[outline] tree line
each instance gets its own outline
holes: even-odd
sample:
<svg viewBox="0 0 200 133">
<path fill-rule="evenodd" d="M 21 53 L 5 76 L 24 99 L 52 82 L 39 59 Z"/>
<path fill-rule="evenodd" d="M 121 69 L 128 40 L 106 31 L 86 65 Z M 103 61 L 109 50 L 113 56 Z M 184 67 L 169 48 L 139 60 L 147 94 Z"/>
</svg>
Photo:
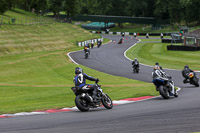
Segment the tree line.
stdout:
<svg viewBox="0 0 200 133">
<path fill-rule="evenodd" d="M 38 14 L 43 14 L 47 12 L 53 12 L 54 16 L 58 18 L 60 11 L 65 11 L 68 16 L 73 16 L 78 14 L 91 15 L 104 15 L 123 16 L 146 17 L 154 17 L 158 19 L 165 19 L 170 20 L 171 24 L 184 22 L 188 25 L 189 24 L 200 24 L 200 9 L 199 11 L 200 4 L 200 0 L 0 0 L 0 13 L 2 14 L 8 10 L 12 10 L 17 7 L 29 11 L 33 11 Z"/>
</svg>

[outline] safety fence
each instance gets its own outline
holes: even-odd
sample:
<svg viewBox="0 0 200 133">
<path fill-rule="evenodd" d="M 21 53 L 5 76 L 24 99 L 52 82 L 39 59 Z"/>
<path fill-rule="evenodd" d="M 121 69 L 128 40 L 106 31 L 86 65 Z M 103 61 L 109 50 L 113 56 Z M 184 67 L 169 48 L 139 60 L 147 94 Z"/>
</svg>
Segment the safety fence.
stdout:
<svg viewBox="0 0 200 133">
<path fill-rule="evenodd" d="M 95 38 L 97 39 L 93 39 L 79 42 L 75 43 L 80 47 L 87 45 L 85 44 L 89 44 L 93 43 L 94 44 L 98 42 L 99 41 L 103 42 L 104 39 L 102 38 Z"/>
<path fill-rule="evenodd" d="M 147 35 L 152 36 L 163 36 L 161 35 L 166 36 L 171 36 L 171 34 L 180 34 L 178 33 L 146 33 L 132 32 L 114 32 L 108 31 L 110 32 L 102 31 L 90 31 L 91 33 L 98 34 L 105 34 L 118 35 L 122 35 L 122 34 L 126 35 L 130 35 L 145 36 Z"/>
</svg>

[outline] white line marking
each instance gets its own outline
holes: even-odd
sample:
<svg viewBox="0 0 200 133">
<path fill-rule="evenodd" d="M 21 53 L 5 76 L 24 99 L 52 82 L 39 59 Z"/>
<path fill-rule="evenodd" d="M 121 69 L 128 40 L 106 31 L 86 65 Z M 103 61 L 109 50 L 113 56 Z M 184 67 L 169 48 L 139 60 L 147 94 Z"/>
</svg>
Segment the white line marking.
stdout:
<svg viewBox="0 0 200 133">
<path fill-rule="evenodd" d="M 126 104 L 136 102 L 134 101 L 119 101 L 121 100 L 117 101 L 115 101 L 114 99 L 113 104 Z"/>
</svg>

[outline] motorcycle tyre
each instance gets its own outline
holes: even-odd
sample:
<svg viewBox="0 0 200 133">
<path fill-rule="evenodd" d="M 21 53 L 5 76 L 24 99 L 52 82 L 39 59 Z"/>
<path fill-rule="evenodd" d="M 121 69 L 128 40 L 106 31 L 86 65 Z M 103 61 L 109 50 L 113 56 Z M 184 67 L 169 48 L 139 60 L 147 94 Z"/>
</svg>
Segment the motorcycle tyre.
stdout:
<svg viewBox="0 0 200 133">
<path fill-rule="evenodd" d="M 83 106 L 80 102 L 79 100 L 81 97 L 79 94 L 77 97 L 76 95 L 75 102 L 75 103 L 77 107 L 80 111 L 85 112 L 89 110 L 89 105 L 86 106 L 88 107 Z"/>
<path fill-rule="evenodd" d="M 169 92 L 165 90 L 163 86 L 161 85 L 159 88 L 160 95 L 165 99 L 169 99 L 170 95 L 169 97 Z"/>
<path fill-rule="evenodd" d="M 138 70 L 137 68 L 136 73 L 139 73 L 139 69 Z"/>
<path fill-rule="evenodd" d="M 88 55 L 85 55 L 85 59 L 89 58 L 88 57 Z"/>
<path fill-rule="evenodd" d="M 199 84 L 197 79 L 195 78 L 192 79 L 193 84 L 197 87 L 199 87 Z"/>
<path fill-rule="evenodd" d="M 107 95 L 106 95 L 102 97 L 101 101 L 104 107 L 108 109 L 112 109 L 113 105 L 111 98 Z M 109 99 L 111 103 L 110 106 L 107 104 L 104 98 L 105 96 Z"/>
</svg>

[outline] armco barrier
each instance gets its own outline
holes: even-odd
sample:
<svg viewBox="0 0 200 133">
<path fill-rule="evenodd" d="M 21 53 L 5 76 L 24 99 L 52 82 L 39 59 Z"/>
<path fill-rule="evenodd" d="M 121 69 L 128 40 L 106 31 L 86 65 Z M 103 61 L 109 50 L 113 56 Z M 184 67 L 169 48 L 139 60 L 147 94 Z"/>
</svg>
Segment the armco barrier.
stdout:
<svg viewBox="0 0 200 133">
<path fill-rule="evenodd" d="M 103 38 L 96 38 L 98 39 L 93 39 L 80 42 L 75 43 L 80 47 L 85 46 L 85 44 L 92 43 L 97 43 L 98 40 L 102 40 L 100 41 L 103 42 Z"/>
<path fill-rule="evenodd" d="M 164 43 L 183 43 L 183 39 L 177 40 L 173 40 L 168 38 L 164 38 L 164 40 L 163 38 L 161 42 Z"/>
<path fill-rule="evenodd" d="M 134 32 L 113 32 L 109 31 L 111 32 L 99 31 L 90 31 L 91 33 L 102 34 L 106 34 L 121 35 L 123 33 L 125 33 L 125 35 L 134 35 Z M 148 33 L 150 37 L 151 36 L 161 36 L 161 34 L 163 34 L 163 36 L 171 36 L 171 34 L 177 34 L 179 33 Z M 137 35 L 142 36 L 146 36 L 147 33 L 136 33 Z"/>
<path fill-rule="evenodd" d="M 168 45 L 167 48 L 167 50 L 171 50 L 180 51 L 200 51 L 200 46 L 185 46 L 181 45 L 183 46 L 179 45 Z"/>
</svg>

